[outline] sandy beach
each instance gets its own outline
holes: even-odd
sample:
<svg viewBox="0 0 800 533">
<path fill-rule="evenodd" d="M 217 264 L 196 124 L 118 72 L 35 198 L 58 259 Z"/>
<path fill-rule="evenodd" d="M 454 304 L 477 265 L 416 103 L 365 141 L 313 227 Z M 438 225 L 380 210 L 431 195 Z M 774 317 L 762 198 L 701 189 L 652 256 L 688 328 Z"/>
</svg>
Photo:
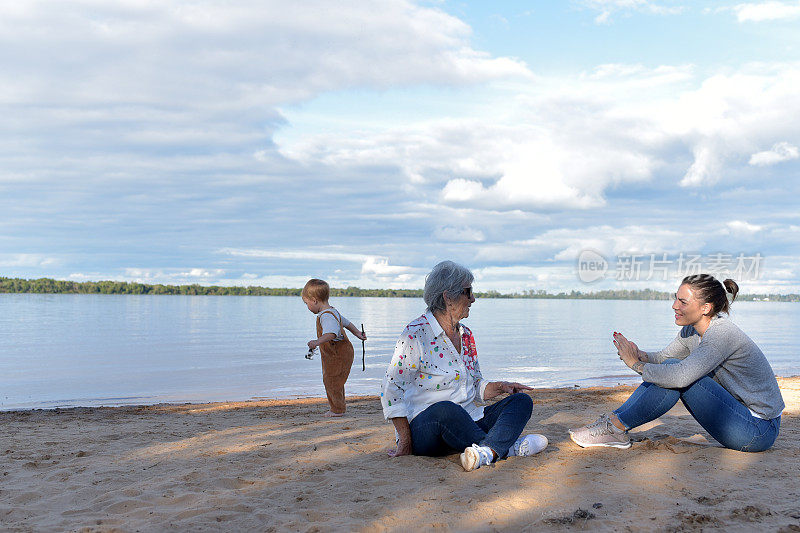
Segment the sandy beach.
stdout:
<svg viewBox="0 0 800 533">
<path fill-rule="evenodd" d="M 649 531 L 731 530 L 800 531 L 800 377 L 779 379 L 787 406 L 776 446 L 764 453 L 750 454 L 719 448 L 680 405 L 659 420 L 632 433 L 635 441 L 632 449 L 580 449 L 569 440 L 567 429 L 587 422 L 624 401 L 633 388 L 540 389 L 532 393 L 535 409 L 526 431 L 546 434 L 551 443 L 547 450 L 532 458 L 513 458 L 471 473 L 462 472 L 455 455 L 443 458 L 404 457 L 390 460 L 385 453 L 393 438 L 392 424 L 384 422 L 377 397 L 350 398 L 348 416 L 338 419 L 321 418 L 327 404 L 321 399 L 187 405 L 0 412 L 3 430 L 0 442 L 0 529 L 7 531 L 408 531 L 435 529 L 442 531 L 546 531 L 550 530 Z"/>
</svg>

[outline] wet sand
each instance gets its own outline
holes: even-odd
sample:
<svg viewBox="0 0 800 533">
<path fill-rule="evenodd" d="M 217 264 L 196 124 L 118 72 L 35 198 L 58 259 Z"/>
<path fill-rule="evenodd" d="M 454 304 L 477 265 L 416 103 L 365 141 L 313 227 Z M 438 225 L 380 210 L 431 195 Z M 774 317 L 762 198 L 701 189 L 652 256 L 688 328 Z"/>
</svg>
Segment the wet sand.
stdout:
<svg viewBox="0 0 800 533">
<path fill-rule="evenodd" d="M 323 399 L 160 406 L 21 411 L 0 413 L 0 529 L 10 531 L 382 531 L 434 529 L 445 531 L 559 531 L 563 530 L 636 531 L 800 531 L 800 377 L 779 379 L 787 407 L 776 446 L 764 453 L 750 454 L 720 448 L 680 405 L 654 423 L 632 432 L 635 442 L 629 450 L 579 448 L 570 441 L 566 429 L 587 423 L 624 401 L 633 388 L 539 389 L 532 393 L 535 409 L 526 431 L 546 434 L 551 443 L 547 450 L 532 458 L 512 458 L 470 473 L 463 472 L 455 455 L 443 458 L 387 457 L 386 452 L 394 437 L 391 424 L 384 422 L 376 397 L 350 398 L 348 416 L 334 420 L 320 416 L 328 407 Z"/>
</svg>

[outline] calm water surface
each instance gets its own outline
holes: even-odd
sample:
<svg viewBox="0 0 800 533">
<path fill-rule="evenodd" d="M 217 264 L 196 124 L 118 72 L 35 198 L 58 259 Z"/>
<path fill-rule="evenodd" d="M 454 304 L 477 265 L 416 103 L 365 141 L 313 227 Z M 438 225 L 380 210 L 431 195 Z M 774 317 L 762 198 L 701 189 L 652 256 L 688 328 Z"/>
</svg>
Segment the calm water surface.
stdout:
<svg viewBox="0 0 800 533">
<path fill-rule="evenodd" d="M 324 396 L 318 352 L 311 361 L 305 359 L 306 343 L 315 334 L 314 318 L 298 297 L 76 295 L 0 294 L 0 409 L 217 401 Z M 635 383 L 637 377 L 620 362 L 610 341 L 611 331 L 620 330 L 646 350 L 664 347 L 677 333 L 668 301 L 525 300 L 478 299 L 465 323 L 473 329 L 484 376 L 491 379 L 513 379 L 536 387 Z M 383 373 L 401 329 L 425 310 L 421 299 L 383 298 L 342 298 L 331 301 L 352 322 L 366 325 L 366 372 L 361 369 L 361 342 L 355 342 L 356 361 L 346 387 L 348 394 L 378 394 Z M 773 302 L 736 302 L 732 319 L 760 345 L 778 375 L 800 375 L 800 308 L 797 304 Z"/>
</svg>

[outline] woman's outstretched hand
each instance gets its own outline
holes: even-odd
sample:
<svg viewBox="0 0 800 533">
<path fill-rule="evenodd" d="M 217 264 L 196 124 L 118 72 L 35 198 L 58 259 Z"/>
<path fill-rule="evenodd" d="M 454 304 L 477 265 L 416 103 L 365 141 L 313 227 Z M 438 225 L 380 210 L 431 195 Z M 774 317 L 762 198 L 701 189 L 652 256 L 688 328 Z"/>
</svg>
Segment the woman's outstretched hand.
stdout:
<svg viewBox="0 0 800 533">
<path fill-rule="evenodd" d="M 411 443 L 402 439 L 398 441 L 396 449 L 390 449 L 388 452 L 389 457 L 397 457 L 405 455 L 412 455 L 412 450 Z"/>
<path fill-rule="evenodd" d="M 640 361 L 644 362 L 648 361 L 646 353 L 640 350 L 636 344 L 626 338 L 623 334 L 614 331 L 613 338 L 613 343 L 621 360 L 629 367 L 632 367 L 635 363 Z"/>
<path fill-rule="evenodd" d="M 533 388 L 516 382 L 499 382 L 501 392 L 512 394 L 526 390 L 534 390 Z"/>
<path fill-rule="evenodd" d="M 484 394 L 484 399 L 490 399 L 502 393 L 512 394 L 523 391 L 534 390 L 533 388 L 516 382 L 503 382 L 490 382 L 486 387 Z"/>
</svg>

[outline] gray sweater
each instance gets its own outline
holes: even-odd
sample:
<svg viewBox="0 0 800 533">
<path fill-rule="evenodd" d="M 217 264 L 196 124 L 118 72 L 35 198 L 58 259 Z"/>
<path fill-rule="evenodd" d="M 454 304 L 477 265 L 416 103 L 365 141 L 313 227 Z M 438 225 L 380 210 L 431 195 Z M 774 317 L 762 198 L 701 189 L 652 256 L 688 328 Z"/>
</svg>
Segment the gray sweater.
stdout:
<svg viewBox="0 0 800 533">
<path fill-rule="evenodd" d="M 771 419 L 781 415 L 785 405 L 773 371 L 764 354 L 752 340 L 733 323 L 725 317 L 714 317 L 702 338 L 693 326 L 684 326 L 676 338 L 663 350 L 656 352 L 647 352 L 649 363 L 644 365 L 642 376 L 644 380 L 666 388 L 681 388 L 686 387 L 708 374 L 739 401 L 762 418 Z M 666 365 L 659 364 L 670 358 L 679 359 L 678 363 Z"/>
</svg>

